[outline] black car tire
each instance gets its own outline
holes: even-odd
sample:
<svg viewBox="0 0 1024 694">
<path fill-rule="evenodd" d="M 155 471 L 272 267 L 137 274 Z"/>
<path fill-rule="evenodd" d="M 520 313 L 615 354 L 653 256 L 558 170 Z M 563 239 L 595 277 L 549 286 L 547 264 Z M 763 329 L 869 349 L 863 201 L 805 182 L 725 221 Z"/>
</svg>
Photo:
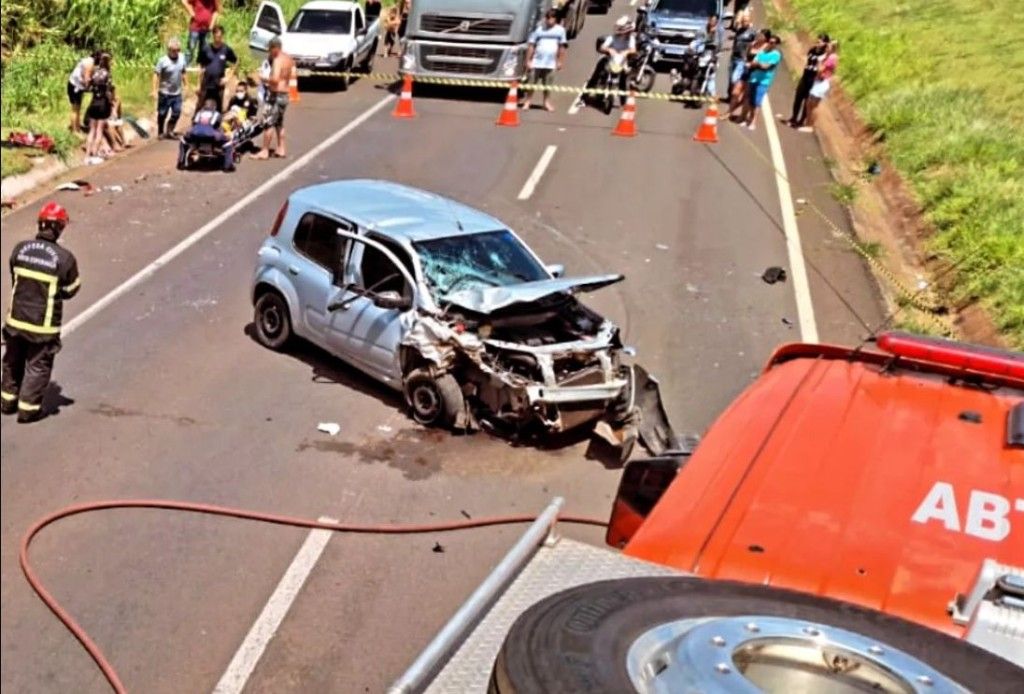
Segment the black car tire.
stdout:
<svg viewBox="0 0 1024 694">
<path fill-rule="evenodd" d="M 777 616 L 831 625 L 886 643 L 930 665 L 974 692 L 1019 692 L 1024 672 L 1005 660 L 964 641 L 901 619 L 851 604 L 773 587 L 687 577 L 646 577 L 596 582 L 573 588 L 546 598 L 523 613 L 512 626 L 494 664 L 489 690 L 490 694 L 530 694 L 571 692 L 612 693 L 635 691 L 626 669 L 626 655 L 636 639 L 653 627 L 678 619 L 720 616 Z"/>
<path fill-rule="evenodd" d="M 367 56 L 361 65 L 360 71 L 365 74 L 371 74 L 373 70 L 373 67 L 378 47 L 378 43 L 375 39 L 369 51 Z"/>
<path fill-rule="evenodd" d="M 428 369 L 420 368 L 411 371 L 405 377 L 403 387 L 406 400 L 413 418 L 422 425 L 449 428 L 454 428 L 466 406 L 461 388 L 453 375 L 447 372 L 435 378 Z"/>
<path fill-rule="evenodd" d="M 350 74 L 353 68 L 353 64 L 351 58 L 341 64 L 340 71 L 347 74 L 338 78 L 339 91 L 347 91 L 351 82 L 351 78 Z"/>
<path fill-rule="evenodd" d="M 293 335 L 290 314 L 287 303 L 283 297 L 275 291 L 267 291 L 256 300 L 254 311 L 254 330 L 257 341 L 262 345 L 274 351 L 284 351 L 291 341 Z"/>
</svg>

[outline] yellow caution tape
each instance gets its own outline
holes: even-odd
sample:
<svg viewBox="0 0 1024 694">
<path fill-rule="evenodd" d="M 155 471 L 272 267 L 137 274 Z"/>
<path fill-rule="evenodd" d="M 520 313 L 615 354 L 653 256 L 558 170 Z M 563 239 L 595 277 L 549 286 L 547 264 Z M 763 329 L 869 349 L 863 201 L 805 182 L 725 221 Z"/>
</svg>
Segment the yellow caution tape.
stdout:
<svg viewBox="0 0 1024 694">
<path fill-rule="evenodd" d="M 547 91 L 555 93 L 583 94 L 625 97 L 631 95 L 638 99 L 646 99 L 698 103 L 717 102 L 717 98 L 709 96 L 687 96 L 661 92 L 640 92 L 636 91 L 559 85 L 546 85 L 538 83 L 522 82 L 517 85 L 518 90 L 529 91 Z M 412 75 L 413 83 L 507 90 L 513 86 L 513 82 L 509 81 L 468 78 L 455 78 Z M 372 81 L 393 83 L 403 81 L 404 75 L 397 73 L 366 73 L 347 71 L 336 72 L 332 71 L 313 71 L 307 77 L 331 77 L 368 80 Z"/>
</svg>

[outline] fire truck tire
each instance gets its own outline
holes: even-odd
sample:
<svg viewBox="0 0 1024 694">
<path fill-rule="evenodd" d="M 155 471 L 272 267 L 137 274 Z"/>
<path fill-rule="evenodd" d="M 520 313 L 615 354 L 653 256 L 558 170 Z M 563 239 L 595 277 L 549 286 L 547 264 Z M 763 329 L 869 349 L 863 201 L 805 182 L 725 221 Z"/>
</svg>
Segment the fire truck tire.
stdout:
<svg viewBox="0 0 1024 694">
<path fill-rule="evenodd" d="M 854 632 L 909 654 L 973 691 L 998 692 L 1020 692 L 1024 671 L 1003 659 L 966 642 L 910 622 L 851 604 L 773 587 L 685 577 L 644 577 L 596 582 L 573 588 L 546 598 L 523 613 L 512 626 L 493 666 L 489 694 L 530 694 L 571 692 L 612 693 L 636 691 L 626 670 L 626 656 L 634 641 L 654 626 L 685 618 L 746 616 L 783 617 L 829 625 Z"/>
</svg>

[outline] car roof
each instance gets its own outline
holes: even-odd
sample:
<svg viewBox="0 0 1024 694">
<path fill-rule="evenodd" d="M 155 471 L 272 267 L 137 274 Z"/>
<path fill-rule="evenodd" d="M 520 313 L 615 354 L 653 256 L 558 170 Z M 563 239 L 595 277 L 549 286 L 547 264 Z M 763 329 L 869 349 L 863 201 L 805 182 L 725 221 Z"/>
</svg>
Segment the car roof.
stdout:
<svg viewBox="0 0 1024 694">
<path fill-rule="evenodd" d="M 766 370 L 717 420 L 625 549 L 627 554 L 712 578 L 768 584 L 857 603 L 958 635 L 962 632 L 948 617 L 945 607 L 956 592 L 967 592 L 984 558 L 1024 566 L 1024 449 L 1008 442 L 1008 415 L 1024 401 L 1024 381 L 996 376 L 983 378 L 913 360 L 894 360 L 891 355 L 826 346 L 797 345 L 782 349 Z M 1009 508 L 1005 528 L 984 513 L 985 504 Z"/>
<path fill-rule="evenodd" d="M 305 4 L 300 8 L 303 10 L 322 10 L 343 11 L 352 9 L 359 4 L 348 0 L 314 0 Z"/>
<path fill-rule="evenodd" d="M 460 203 L 430 192 L 388 181 L 364 179 L 332 181 L 303 188 L 293 192 L 292 199 L 306 206 L 316 208 L 392 238 L 413 242 L 508 228 L 502 222 L 491 216 Z"/>
</svg>

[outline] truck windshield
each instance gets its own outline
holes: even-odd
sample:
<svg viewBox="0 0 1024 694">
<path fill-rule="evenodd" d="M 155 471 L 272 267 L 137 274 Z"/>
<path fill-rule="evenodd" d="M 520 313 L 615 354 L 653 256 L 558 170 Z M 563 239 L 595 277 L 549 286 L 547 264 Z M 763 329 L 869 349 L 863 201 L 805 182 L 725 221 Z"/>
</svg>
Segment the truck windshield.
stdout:
<svg viewBox="0 0 1024 694">
<path fill-rule="evenodd" d="M 508 230 L 495 231 L 436 239 L 414 243 L 414 247 L 419 255 L 425 279 L 436 299 L 442 299 L 449 293 L 466 289 L 502 286 L 549 279 L 549 275 L 543 267 L 516 237 Z"/>
<path fill-rule="evenodd" d="M 300 10 L 293 18 L 288 28 L 289 32 L 315 33 L 326 34 L 346 34 L 350 33 L 352 22 L 352 11 L 310 10 Z"/>
<path fill-rule="evenodd" d="M 701 17 L 707 17 L 713 14 L 718 14 L 718 0 L 658 0 L 652 10 L 658 11 L 683 14 Z"/>
</svg>

